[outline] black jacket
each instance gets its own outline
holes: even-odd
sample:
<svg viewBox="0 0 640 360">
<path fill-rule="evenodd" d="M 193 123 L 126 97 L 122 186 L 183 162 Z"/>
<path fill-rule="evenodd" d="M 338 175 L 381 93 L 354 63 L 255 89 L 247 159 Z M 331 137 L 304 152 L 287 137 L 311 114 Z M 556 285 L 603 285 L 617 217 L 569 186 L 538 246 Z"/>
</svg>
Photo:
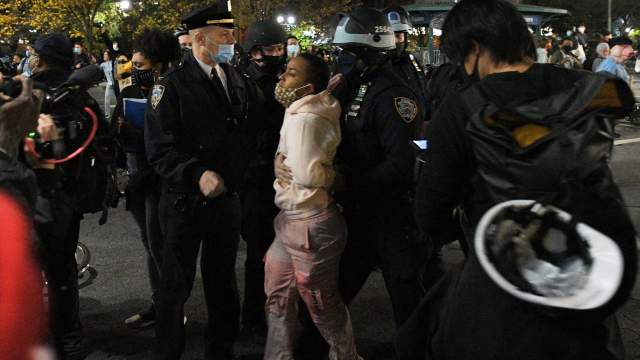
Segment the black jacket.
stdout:
<svg viewBox="0 0 640 360">
<path fill-rule="evenodd" d="M 590 225 L 615 240 L 621 248 L 626 264 L 622 285 L 615 297 L 604 307 L 591 311 L 548 314 L 537 307 L 513 298 L 492 282 L 480 266 L 473 245 L 460 276 L 451 282 L 446 298 L 440 302 L 432 298 L 431 304 L 437 304 L 426 322 L 432 327 L 423 334 L 428 341 L 426 349 L 428 359 L 609 359 L 606 349 L 606 332 L 602 322 L 604 317 L 617 309 L 629 296 L 635 280 L 636 264 L 635 229 L 607 166 L 589 177 L 588 186 L 579 189 L 590 203 L 576 204 L 578 220 Z M 472 229 L 484 212 L 494 204 L 487 201 L 476 187 L 476 166 L 473 148 L 465 128 L 471 115 L 458 91 L 451 91 L 437 112 L 428 130 L 429 149 L 426 167 L 423 172 L 417 189 L 415 214 L 419 226 L 433 241 L 444 242 L 451 228 L 451 213 L 456 206 L 462 205 L 468 215 Z M 568 89 L 586 73 L 536 64 L 528 72 L 494 74 L 475 84 L 500 108 L 524 104 Z M 542 116 L 558 109 L 540 109 Z M 586 99 L 576 98 L 571 106 L 578 105 Z M 433 295 L 441 295 L 442 291 L 434 290 Z"/>
<path fill-rule="evenodd" d="M 406 82 L 409 87 L 414 90 L 420 104 L 423 104 L 426 114 L 427 106 L 426 100 L 427 98 L 427 78 L 419 61 L 411 54 L 404 52 L 402 54 L 391 57 L 393 71 Z M 414 125 L 413 134 L 416 139 L 422 137 L 422 122 L 427 119 L 418 119 Z"/>
<path fill-rule="evenodd" d="M 253 82 L 238 73 L 230 65 L 222 64 L 226 75 L 231 104 L 228 99 L 221 84 L 213 81 L 205 74 L 191 53 L 176 66 L 169 71 L 153 88 L 149 100 L 145 117 L 145 143 L 148 159 L 156 172 L 176 190 L 192 193 L 199 193 L 198 180 L 205 171 L 212 170 L 221 175 L 228 189 L 237 190 L 245 175 L 246 165 L 255 146 L 255 134 L 257 130 L 257 120 L 255 112 L 262 102 L 262 95 Z"/>
<path fill-rule="evenodd" d="M 422 119 L 424 115 L 424 107 L 419 101 L 419 96 L 400 78 L 392 71 L 390 63 L 386 64 L 364 78 L 355 77 L 348 78 L 341 93 L 337 95 L 342 107 L 342 124 L 343 139 L 338 151 L 339 171 L 343 171 L 348 188 L 360 198 L 377 199 L 383 201 L 388 200 L 398 194 L 408 191 L 412 183 L 412 174 L 415 155 L 411 144 L 412 138 L 411 129 L 413 122 Z"/>
<path fill-rule="evenodd" d="M 268 188 L 270 194 L 273 190 L 273 183 L 275 179 L 273 161 L 278 146 L 285 109 L 275 98 L 274 92 L 276 85 L 279 80 L 277 75 L 267 73 L 262 70 L 255 62 L 251 62 L 245 70 L 245 74 L 257 83 L 264 96 L 265 102 L 261 108 L 258 132 L 256 146 L 247 174 L 246 185 L 251 186 L 258 185 L 262 188 Z"/>
</svg>

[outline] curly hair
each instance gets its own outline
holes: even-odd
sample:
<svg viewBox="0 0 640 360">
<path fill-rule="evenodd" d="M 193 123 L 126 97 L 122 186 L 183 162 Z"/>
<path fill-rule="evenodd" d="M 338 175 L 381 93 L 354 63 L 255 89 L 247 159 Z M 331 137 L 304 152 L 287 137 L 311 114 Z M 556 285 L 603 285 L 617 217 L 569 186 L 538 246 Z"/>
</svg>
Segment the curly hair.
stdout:
<svg viewBox="0 0 640 360">
<path fill-rule="evenodd" d="M 167 69 L 170 65 L 172 63 L 180 59 L 182 55 L 181 49 L 177 39 L 172 32 L 155 29 L 146 29 L 135 39 L 134 46 L 134 52 L 141 52 L 146 58 L 150 60 L 152 64 L 162 64 L 163 71 Z"/>
</svg>

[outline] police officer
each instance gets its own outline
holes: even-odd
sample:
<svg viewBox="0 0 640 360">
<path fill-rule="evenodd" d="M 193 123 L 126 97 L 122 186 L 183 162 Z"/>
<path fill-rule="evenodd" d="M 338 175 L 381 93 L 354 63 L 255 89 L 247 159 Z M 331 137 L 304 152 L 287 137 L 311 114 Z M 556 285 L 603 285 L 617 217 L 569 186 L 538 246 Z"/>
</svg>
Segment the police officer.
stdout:
<svg viewBox="0 0 640 360">
<path fill-rule="evenodd" d="M 284 107 L 273 97 L 279 74 L 284 70 L 284 42 L 287 36 L 281 25 L 271 19 L 254 23 L 247 30 L 243 48 L 247 53 L 249 63 L 244 73 L 255 81 L 265 95 L 265 103 L 261 110 L 261 116 L 258 140 L 243 188 L 242 209 L 242 236 L 247 244 L 247 256 L 245 264 L 245 295 L 242 316 L 243 332 L 264 334 L 266 330 L 264 306 L 266 299 L 264 289 L 264 266 L 263 259 L 275 236 L 273 222 L 278 210 L 274 203 L 275 192 L 273 187 L 274 179 L 273 157 L 279 142 L 279 132 L 284 118 Z"/>
<path fill-rule="evenodd" d="M 40 223 L 36 230 L 40 241 L 41 259 L 49 287 L 50 321 L 54 346 L 59 358 L 64 359 L 83 359 L 85 355 L 82 328 L 79 317 L 79 294 L 75 254 L 78 243 L 80 224 L 86 199 L 85 195 L 91 192 L 91 188 L 83 181 L 86 169 L 81 156 L 62 165 L 41 167 L 35 171 L 40 187 L 40 207 L 51 217 L 48 221 Z M 72 44 L 66 36 L 57 33 L 41 37 L 34 43 L 33 50 L 29 61 L 32 68 L 32 80 L 43 83 L 50 88 L 54 88 L 66 82 L 70 75 L 74 60 Z M 46 110 L 56 116 L 66 114 L 60 121 L 71 115 L 75 121 L 85 106 L 89 106 L 98 117 L 100 131 L 108 128 L 98 105 L 87 93 L 82 93 L 52 107 Z M 67 138 L 66 146 L 75 148 L 66 150 L 72 151 L 77 147 Z M 64 143 L 59 139 L 55 146 Z"/>
<path fill-rule="evenodd" d="M 191 37 L 189 34 L 189 32 L 183 24 L 182 24 L 174 31 L 174 35 L 178 40 L 180 47 L 185 54 L 188 54 L 191 50 L 192 46 L 192 42 Z"/>
<path fill-rule="evenodd" d="M 411 146 L 413 123 L 423 117 L 423 109 L 418 96 L 392 69 L 391 63 L 384 52 L 395 50 L 394 34 L 385 15 L 375 9 L 357 8 L 339 21 L 333 40 L 333 44 L 343 48 L 338 62 L 345 81 L 335 93 L 341 103 L 343 140 L 338 152 L 337 167 L 343 181 L 337 180 L 336 198 L 343 208 L 349 231 L 349 239 L 341 261 L 340 284 L 344 302 L 350 304 L 375 268 L 380 267 L 391 299 L 396 325 L 400 326 L 417 306 L 422 295 L 418 270 L 421 265 L 422 245 L 417 239 L 408 196 L 412 181 L 412 172 L 415 155 Z M 295 358 L 306 358 L 322 352 L 315 349 L 317 341 L 311 340 L 308 326 L 299 346 L 300 354 Z"/>
<path fill-rule="evenodd" d="M 234 20 L 224 1 L 212 6 L 196 10 L 184 18 L 183 22 L 192 36 L 193 51 L 166 74 L 151 90 L 145 121 L 145 141 L 148 160 L 162 180 L 159 208 L 160 221 L 165 241 L 157 307 L 156 335 L 157 339 L 156 359 L 179 359 L 185 345 L 184 315 L 183 306 L 190 294 L 194 281 L 198 252 L 202 244 L 201 267 L 208 317 L 205 351 L 205 359 L 234 359 L 233 345 L 238 334 L 240 307 L 235 274 L 235 264 L 240 232 L 240 204 L 237 192 L 249 160 L 246 156 L 254 146 L 255 134 L 252 110 L 262 95 L 250 80 L 237 73 L 228 63 L 234 55 Z"/>
<path fill-rule="evenodd" d="M 419 104 L 425 104 L 427 89 L 427 78 L 422 66 L 417 58 L 412 54 L 407 51 L 409 43 L 408 34 L 412 27 L 408 12 L 403 8 L 399 6 L 394 6 L 383 10 L 390 23 L 395 35 L 396 49 L 390 52 L 394 72 L 404 80 L 419 95 Z M 423 119 L 414 122 L 414 139 L 423 138 Z"/>
</svg>

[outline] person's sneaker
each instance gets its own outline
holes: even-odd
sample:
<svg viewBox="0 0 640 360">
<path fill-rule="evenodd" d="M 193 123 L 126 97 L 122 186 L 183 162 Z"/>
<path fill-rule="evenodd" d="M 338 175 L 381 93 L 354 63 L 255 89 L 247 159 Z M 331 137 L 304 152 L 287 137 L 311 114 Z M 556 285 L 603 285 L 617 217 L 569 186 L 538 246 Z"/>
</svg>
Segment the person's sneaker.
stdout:
<svg viewBox="0 0 640 360">
<path fill-rule="evenodd" d="M 151 327 L 155 325 L 156 315 L 153 306 L 148 309 L 139 313 L 133 315 L 125 320 L 125 326 L 135 329 L 142 329 Z"/>
</svg>

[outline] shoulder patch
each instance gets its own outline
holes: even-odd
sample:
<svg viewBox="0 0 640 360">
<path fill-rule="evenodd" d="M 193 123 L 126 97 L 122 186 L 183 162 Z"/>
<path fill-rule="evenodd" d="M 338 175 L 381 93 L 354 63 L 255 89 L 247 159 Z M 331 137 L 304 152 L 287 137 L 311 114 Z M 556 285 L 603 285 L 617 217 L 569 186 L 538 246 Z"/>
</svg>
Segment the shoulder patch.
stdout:
<svg viewBox="0 0 640 360">
<path fill-rule="evenodd" d="M 418 107 L 417 103 L 413 100 L 405 97 L 397 97 L 394 99 L 394 103 L 396 110 L 402 119 L 407 123 L 411 123 L 415 118 L 418 112 Z"/>
<path fill-rule="evenodd" d="M 154 110 L 156 109 L 163 96 L 165 90 L 165 86 L 161 85 L 154 85 L 151 96 L 151 103 Z"/>
</svg>

